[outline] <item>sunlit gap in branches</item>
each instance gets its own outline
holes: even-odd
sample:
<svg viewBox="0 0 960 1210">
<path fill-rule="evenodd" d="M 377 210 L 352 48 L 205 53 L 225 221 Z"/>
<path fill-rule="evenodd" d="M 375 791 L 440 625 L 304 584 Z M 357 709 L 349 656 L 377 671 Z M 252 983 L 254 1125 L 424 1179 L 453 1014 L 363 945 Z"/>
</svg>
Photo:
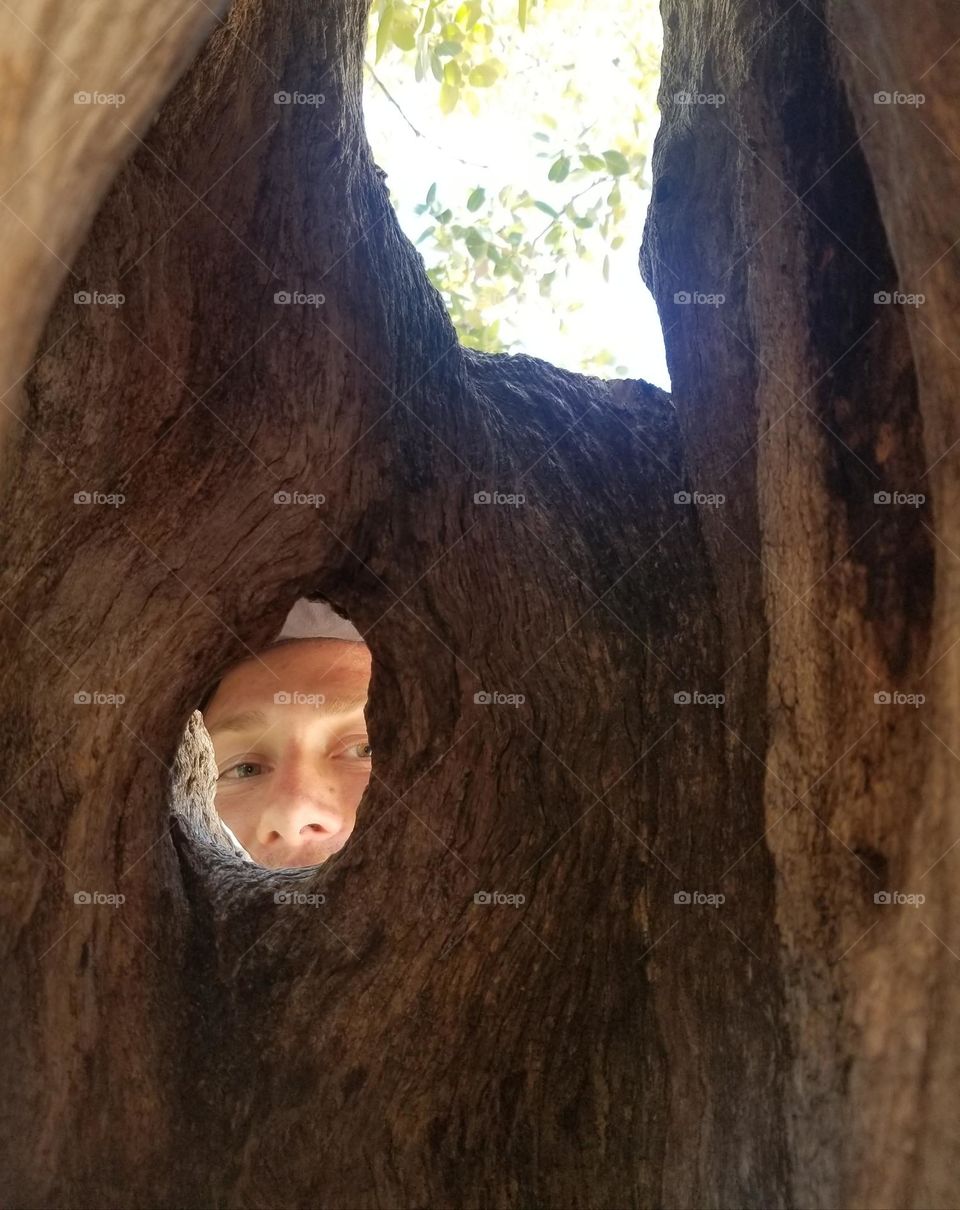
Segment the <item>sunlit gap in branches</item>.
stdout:
<svg viewBox="0 0 960 1210">
<path fill-rule="evenodd" d="M 653 300 L 640 279 L 638 255 L 650 190 L 650 154 L 659 119 L 656 103 L 662 34 L 658 0 L 601 0 L 587 7 L 573 0 L 495 0 L 398 2 L 375 0 L 371 6 L 364 95 L 367 132 L 402 227 L 423 255 L 429 276 L 441 294 L 464 344 L 488 351 L 532 354 L 569 369 L 605 377 L 641 377 L 669 389 L 661 329 Z"/>
</svg>

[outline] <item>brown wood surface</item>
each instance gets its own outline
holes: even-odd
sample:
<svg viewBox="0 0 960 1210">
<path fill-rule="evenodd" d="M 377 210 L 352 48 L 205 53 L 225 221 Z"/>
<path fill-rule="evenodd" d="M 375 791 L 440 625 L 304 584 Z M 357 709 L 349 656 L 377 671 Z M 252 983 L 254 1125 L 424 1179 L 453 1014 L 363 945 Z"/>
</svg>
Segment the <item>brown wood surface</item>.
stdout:
<svg viewBox="0 0 960 1210">
<path fill-rule="evenodd" d="M 240 0 L 214 30 L 138 142 L 110 127 L 111 156 L 78 178 L 88 217 L 132 146 L 77 255 L 58 202 L 34 218 L 85 289 L 125 295 L 122 306 L 76 306 L 69 275 L 32 349 L 21 418 L 3 430 L 0 730 L 2 883 L 0 1057 L 10 1088 L 0 1108 L 0 1201 L 11 1206 L 427 1208 L 950 1207 L 960 1202 L 955 1088 L 959 928 L 951 891 L 959 858 L 954 766 L 960 747 L 956 389 L 957 10 L 952 5 L 820 4 L 665 0 L 663 115 L 641 268 L 663 316 L 673 391 L 576 375 L 531 357 L 486 356 L 461 349 L 418 255 L 400 231 L 361 125 L 364 4 Z M 350 845 L 319 871 L 277 874 L 230 857 L 212 815 L 212 754 L 191 708 L 218 667 L 271 639 L 302 592 L 323 593 L 367 635 L 374 662 L 368 713 L 374 772 Z M 27 164 L 67 125 L 66 85 L 24 128 Z M 923 105 L 876 105 L 880 89 L 925 93 Z M 877 304 L 876 293 L 925 293 L 921 307 Z M 144 53 L 155 34 L 129 7 L 131 38 Z M 874 903 L 880 891 L 926 895 L 923 906 Z M 924 495 L 922 506 L 876 504 L 881 491 Z M 323 94 L 322 105 L 276 104 L 276 92 Z M 142 81 L 155 106 L 176 71 Z M 281 291 L 324 296 L 320 305 L 277 304 Z M 681 91 L 723 95 L 722 104 L 678 104 Z M 478 891 L 524 897 L 521 905 L 476 903 Z M 675 301 L 680 292 L 724 295 L 717 306 Z M 478 704 L 477 693 L 523 695 L 522 703 Z M 76 893 L 125 896 L 121 904 L 75 902 Z M 477 503 L 480 492 L 522 496 L 523 503 Z M 124 695 L 122 704 L 75 701 L 81 693 Z M 720 505 L 677 502 L 696 492 L 724 496 Z M 682 894 L 725 897 L 720 906 L 675 901 Z M 921 707 L 875 700 L 922 693 Z M 276 503 L 297 491 L 323 503 Z M 21 167 L 3 151 L 4 182 Z M 75 504 L 84 491 L 115 503 Z"/>
</svg>

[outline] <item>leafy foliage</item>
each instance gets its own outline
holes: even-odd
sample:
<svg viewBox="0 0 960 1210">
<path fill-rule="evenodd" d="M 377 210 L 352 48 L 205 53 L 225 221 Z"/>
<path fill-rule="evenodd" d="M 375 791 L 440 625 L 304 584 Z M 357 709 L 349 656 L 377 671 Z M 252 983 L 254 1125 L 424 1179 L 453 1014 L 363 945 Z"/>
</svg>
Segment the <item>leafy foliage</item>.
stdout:
<svg viewBox="0 0 960 1210">
<path fill-rule="evenodd" d="M 655 90 L 658 78 L 660 24 L 654 0 L 615 0 L 589 13 L 571 0 L 546 0 L 540 5 L 514 0 L 470 0 L 466 2 L 376 0 L 371 11 L 368 66 L 395 105 L 411 71 L 419 86 L 435 90 L 439 111 L 456 124 L 458 154 L 472 152 L 468 114 L 503 123 L 504 140 L 522 131 L 528 148 L 524 180 L 502 181 L 479 176 L 461 197 L 434 181 L 414 211 L 425 223 L 417 239 L 432 282 L 442 295 L 463 343 L 490 352 L 509 351 L 520 343 L 512 318 L 533 293 L 546 302 L 561 333 L 582 302 L 582 287 L 564 284 L 579 261 L 609 282 L 612 262 L 625 244 L 627 215 L 645 209 L 647 157 L 656 123 Z M 625 371 L 607 349 L 594 350 L 584 368 Z M 626 249 L 636 273 L 636 246 Z M 389 71 L 390 90 L 378 78 Z"/>
</svg>

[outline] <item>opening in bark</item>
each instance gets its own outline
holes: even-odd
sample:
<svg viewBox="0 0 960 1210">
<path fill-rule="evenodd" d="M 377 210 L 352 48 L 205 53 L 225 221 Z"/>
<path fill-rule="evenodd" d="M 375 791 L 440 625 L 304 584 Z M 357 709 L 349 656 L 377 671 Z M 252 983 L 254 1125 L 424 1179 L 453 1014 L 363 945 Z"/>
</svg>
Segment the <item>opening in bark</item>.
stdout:
<svg viewBox="0 0 960 1210">
<path fill-rule="evenodd" d="M 372 767 L 372 752 L 367 735 L 365 713 L 371 666 L 370 651 L 358 630 L 324 600 L 302 597 L 295 603 L 277 637 L 257 650 L 249 649 L 225 664 L 204 686 L 183 735 L 174 786 L 174 810 L 184 816 L 195 838 L 226 848 L 237 859 L 274 870 L 320 866 L 345 847 L 354 830 Z"/>
<path fill-rule="evenodd" d="M 364 129 L 402 230 L 417 248 L 463 345 L 488 353 L 528 353 L 574 371 L 609 377 L 639 377 L 669 388 L 660 318 L 653 298 L 637 271 L 637 255 L 652 187 L 649 167 L 657 128 L 662 22 L 657 0 L 605 0 L 592 10 L 588 38 L 579 7 L 568 3 L 532 6 L 518 20 L 517 5 L 496 0 L 490 5 L 372 5 L 364 59 Z M 601 88 L 584 88 L 587 80 L 604 82 Z"/>
</svg>

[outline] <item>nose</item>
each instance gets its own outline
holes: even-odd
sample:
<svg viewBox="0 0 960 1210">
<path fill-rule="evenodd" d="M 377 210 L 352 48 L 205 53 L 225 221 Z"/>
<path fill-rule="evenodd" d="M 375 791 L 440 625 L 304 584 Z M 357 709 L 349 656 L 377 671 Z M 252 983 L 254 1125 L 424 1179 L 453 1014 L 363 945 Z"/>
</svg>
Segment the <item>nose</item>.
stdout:
<svg viewBox="0 0 960 1210">
<path fill-rule="evenodd" d="M 293 850 L 321 844 L 328 849 L 333 841 L 346 841 L 350 830 L 348 815 L 344 804 L 340 802 L 334 785 L 326 779 L 311 774 L 306 770 L 291 770 L 277 780 L 273 791 L 263 806 L 257 826 L 257 840 L 262 846 Z"/>
</svg>

